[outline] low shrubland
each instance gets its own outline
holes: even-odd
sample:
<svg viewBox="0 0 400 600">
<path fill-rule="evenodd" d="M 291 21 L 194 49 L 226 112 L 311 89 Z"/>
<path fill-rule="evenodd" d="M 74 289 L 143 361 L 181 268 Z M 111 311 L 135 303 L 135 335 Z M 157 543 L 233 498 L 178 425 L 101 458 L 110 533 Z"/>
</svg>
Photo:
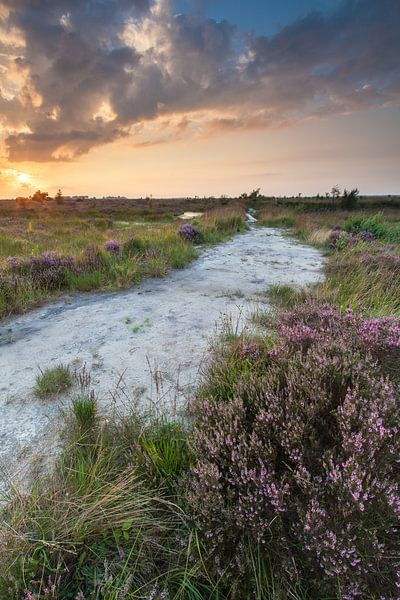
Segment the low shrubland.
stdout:
<svg viewBox="0 0 400 600">
<path fill-rule="evenodd" d="M 268 291 L 273 310 L 258 309 L 253 327 L 241 332 L 227 320 L 225 330 L 213 343 L 197 390 L 184 420 L 140 414 L 135 410 L 104 416 L 99 412 L 94 394 L 84 389 L 72 398 L 62 438 L 63 446 L 54 469 L 37 478 L 28 490 L 10 486 L 0 529 L 0 598 L 15 600 L 117 600 L 122 599 L 173 600 L 398 600 L 400 585 L 400 477 L 399 468 L 400 440 L 400 334 L 398 216 L 394 213 L 376 216 L 366 213 L 308 213 L 284 208 L 286 223 L 299 237 L 320 247 L 326 254 L 325 281 L 308 290 L 278 285 Z M 90 260 L 114 260 L 123 252 L 147 252 L 155 259 L 152 249 L 136 237 L 129 247 L 111 236 L 116 245 L 90 252 Z M 208 231 L 196 221 L 177 238 L 190 250 L 200 228 L 205 239 L 216 235 L 218 216 Z M 280 208 L 261 215 L 273 225 L 283 216 Z M 232 218 L 231 231 L 240 225 Z"/>
<path fill-rule="evenodd" d="M 63 436 L 64 449 L 58 458 L 54 472 L 37 478 L 28 493 L 10 492 L 9 502 L 3 512 L 0 549 L 0 597 L 9 600 L 67 599 L 178 598 L 187 598 L 186 589 L 190 584 L 189 571 L 197 572 L 199 568 L 195 563 L 188 564 L 191 541 L 191 532 L 176 491 L 178 480 L 188 468 L 191 460 L 186 432 L 182 424 L 163 421 L 132 413 L 105 419 L 98 415 L 96 398 L 83 390 L 73 401 L 71 409 L 66 416 L 66 425 Z"/>
<path fill-rule="evenodd" d="M 389 210 L 377 214 L 370 211 L 321 211 L 307 212 L 271 207 L 260 212 L 261 223 L 271 226 L 280 226 L 282 218 L 291 220 L 290 231 L 300 239 L 317 246 L 326 254 L 325 269 L 325 283 L 307 293 L 344 307 L 348 305 L 355 310 L 371 315 L 400 315 L 400 296 L 399 292 L 400 270 L 400 218 L 399 211 Z"/>
<path fill-rule="evenodd" d="M 182 224 L 171 218 L 148 222 L 136 222 L 137 216 L 134 210 L 129 221 L 114 221 L 109 218 L 97 218 L 89 214 L 79 218 L 57 214 L 32 215 L 23 213 L 9 219 L 0 233 L 0 317 L 23 311 L 63 291 L 88 291 L 98 289 L 119 289 L 139 282 L 145 277 L 164 277 L 171 269 L 184 267 L 198 255 L 198 244 L 215 244 L 246 228 L 243 206 L 230 207 L 211 210 L 195 222 Z"/>
<path fill-rule="evenodd" d="M 73 398 L 63 436 L 63 450 L 52 473 L 43 473 L 26 492 L 12 488 L 2 515 L 0 558 L 0 598 L 39 600 L 50 598 L 74 600 L 135 598 L 219 600 L 251 598 L 264 599 L 396 599 L 399 585 L 399 530 L 400 492 L 398 471 L 400 411 L 399 397 L 400 321 L 394 318 L 370 318 L 309 299 L 275 317 L 256 335 L 229 330 L 215 342 L 198 393 L 190 404 L 190 418 L 184 422 L 130 412 L 104 417 L 98 411 L 94 394 L 83 391 Z"/>
<path fill-rule="evenodd" d="M 216 346 L 203 387 L 191 406 L 194 417 L 193 452 L 196 457 L 188 500 L 193 518 L 205 546 L 206 566 L 229 598 L 395 598 L 400 584 L 398 522 L 400 503 L 398 470 L 400 410 L 398 399 L 398 366 L 400 357 L 400 321 L 393 319 L 366 319 L 349 310 L 343 313 L 335 306 L 308 301 L 281 315 L 275 329 L 275 342 L 268 335 L 258 340 L 239 338 Z"/>
</svg>

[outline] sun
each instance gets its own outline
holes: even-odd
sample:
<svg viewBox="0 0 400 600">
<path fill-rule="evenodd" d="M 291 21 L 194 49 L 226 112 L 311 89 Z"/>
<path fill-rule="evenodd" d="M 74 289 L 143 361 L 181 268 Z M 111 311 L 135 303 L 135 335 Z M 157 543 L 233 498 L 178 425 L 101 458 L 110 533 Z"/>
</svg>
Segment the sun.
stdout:
<svg viewBox="0 0 400 600">
<path fill-rule="evenodd" d="M 29 185 L 30 181 L 30 178 L 28 174 L 23 172 L 19 173 L 18 176 L 17 175 L 19 182 L 23 185 Z"/>
</svg>

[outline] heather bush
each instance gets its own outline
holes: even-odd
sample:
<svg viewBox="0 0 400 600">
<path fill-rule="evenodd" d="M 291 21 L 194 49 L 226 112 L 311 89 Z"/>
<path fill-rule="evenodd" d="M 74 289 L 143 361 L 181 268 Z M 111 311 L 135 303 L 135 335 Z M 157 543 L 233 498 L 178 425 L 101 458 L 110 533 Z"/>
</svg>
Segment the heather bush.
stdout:
<svg viewBox="0 0 400 600">
<path fill-rule="evenodd" d="M 118 255 L 120 252 L 122 247 L 121 243 L 115 240 L 109 240 L 104 243 L 104 249 L 109 252 L 113 254 Z"/>
<path fill-rule="evenodd" d="M 255 597 L 261 571 L 265 574 L 265 598 L 268 586 L 285 585 L 287 595 L 297 586 L 309 598 L 398 598 L 400 583 L 399 535 L 400 496 L 398 459 L 400 450 L 400 408 L 396 383 L 390 376 L 400 357 L 400 321 L 393 319 L 365 319 L 349 310 L 344 314 L 331 305 L 305 303 L 282 315 L 277 327 L 278 341 L 270 350 L 262 354 L 263 371 L 225 387 L 206 382 L 207 393 L 200 394 L 192 406 L 195 422 L 193 450 L 198 462 L 193 469 L 188 501 L 207 552 L 207 567 L 216 579 L 223 578 L 233 598 Z M 255 551 L 258 557 L 257 568 L 254 562 Z M 210 379 L 216 375 L 211 367 Z"/>
<path fill-rule="evenodd" d="M 88 245 L 84 250 L 81 257 L 79 265 L 79 271 L 89 271 L 91 272 L 103 269 L 105 263 L 103 254 L 97 246 L 93 245 Z"/>
<path fill-rule="evenodd" d="M 332 230 L 329 237 L 329 244 L 332 248 L 340 250 L 345 248 L 350 245 L 351 246 L 356 244 L 360 242 L 365 242 L 367 243 L 375 241 L 375 235 L 371 232 L 364 230 L 355 233 L 344 230 L 339 226 L 335 226 Z"/>
<path fill-rule="evenodd" d="M 38 256 L 34 256 L 26 259 L 15 257 L 8 257 L 7 262 L 8 272 L 15 276 L 24 277 L 29 277 L 32 282 L 37 286 L 46 288 L 50 290 L 62 288 L 65 285 L 67 274 L 76 269 L 76 262 L 74 258 L 70 256 L 62 256 L 55 252 L 51 251 L 46 251 Z"/>
<path fill-rule="evenodd" d="M 344 230 L 353 234 L 368 233 L 383 241 L 395 243 L 400 243 L 400 225 L 397 223 L 393 223 L 386 221 L 384 216 L 381 212 L 372 216 L 359 215 L 346 219 L 344 226 Z"/>
<path fill-rule="evenodd" d="M 17 280 L 14 278 L 9 276 L 1 275 L 0 273 L 0 294 L 6 299 L 8 299 L 12 294 L 15 290 L 17 286 Z"/>
<path fill-rule="evenodd" d="M 184 223 L 186 224 L 181 225 L 178 231 L 178 235 L 183 239 L 187 241 L 194 242 L 201 242 L 203 238 L 203 233 L 199 227 L 195 225 L 188 223 Z"/>
</svg>

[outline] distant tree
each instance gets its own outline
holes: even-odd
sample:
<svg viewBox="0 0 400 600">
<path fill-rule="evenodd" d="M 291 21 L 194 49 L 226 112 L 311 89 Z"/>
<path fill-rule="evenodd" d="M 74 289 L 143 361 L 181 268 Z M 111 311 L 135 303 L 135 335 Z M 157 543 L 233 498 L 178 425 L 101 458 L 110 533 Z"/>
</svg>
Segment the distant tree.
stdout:
<svg viewBox="0 0 400 600">
<path fill-rule="evenodd" d="M 153 196 L 151 193 L 151 195 L 146 197 L 146 201 L 148 202 L 148 206 L 150 211 L 153 211 L 154 207 Z"/>
<path fill-rule="evenodd" d="M 249 199 L 256 199 L 260 197 L 261 196 L 260 189 L 261 188 L 258 188 L 254 190 L 249 194 Z"/>
<path fill-rule="evenodd" d="M 348 210 L 352 210 L 356 205 L 358 201 L 359 197 L 359 191 L 356 187 L 350 191 L 346 190 L 347 189 L 344 190 L 341 203 L 343 208 Z"/>
<path fill-rule="evenodd" d="M 32 195 L 31 199 L 32 201 L 40 204 L 43 205 L 45 204 L 48 198 L 48 193 L 46 192 L 42 192 L 39 190 L 38 190 Z"/>
<path fill-rule="evenodd" d="M 238 197 L 241 199 L 248 199 L 253 200 L 258 198 L 261 196 L 260 189 L 261 188 L 259 188 L 252 190 L 249 194 L 247 193 L 243 193 Z"/>
<path fill-rule="evenodd" d="M 55 199 L 57 205 L 61 205 L 64 204 L 64 200 L 62 192 L 61 188 L 60 190 L 59 188 L 56 194 Z"/>
<path fill-rule="evenodd" d="M 339 186 L 333 186 L 331 190 L 331 196 L 334 201 L 337 201 L 340 197 L 341 194 Z"/>
</svg>

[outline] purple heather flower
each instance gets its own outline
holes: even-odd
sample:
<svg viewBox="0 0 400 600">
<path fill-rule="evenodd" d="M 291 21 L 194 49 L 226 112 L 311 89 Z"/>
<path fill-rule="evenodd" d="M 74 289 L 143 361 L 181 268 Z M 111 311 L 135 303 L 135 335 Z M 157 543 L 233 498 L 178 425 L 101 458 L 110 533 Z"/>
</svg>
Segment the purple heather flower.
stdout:
<svg viewBox="0 0 400 600">
<path fill-rule="evenodd" d="M 104 249 L 111 253 L 118 254 L 120 251 L 121 247 L 121 243 L 115 240 L 107 240 L 104 245 Z"/>
<path fill-rule="evenodd" d="M 195 225 L 188 223 L 184 223 L 186 224 L 181 225 L 178 231 L 178 235 L 183 239 L 190 241 L 200 241 L 203 235 L 201 229 Z"/>
</svg>

